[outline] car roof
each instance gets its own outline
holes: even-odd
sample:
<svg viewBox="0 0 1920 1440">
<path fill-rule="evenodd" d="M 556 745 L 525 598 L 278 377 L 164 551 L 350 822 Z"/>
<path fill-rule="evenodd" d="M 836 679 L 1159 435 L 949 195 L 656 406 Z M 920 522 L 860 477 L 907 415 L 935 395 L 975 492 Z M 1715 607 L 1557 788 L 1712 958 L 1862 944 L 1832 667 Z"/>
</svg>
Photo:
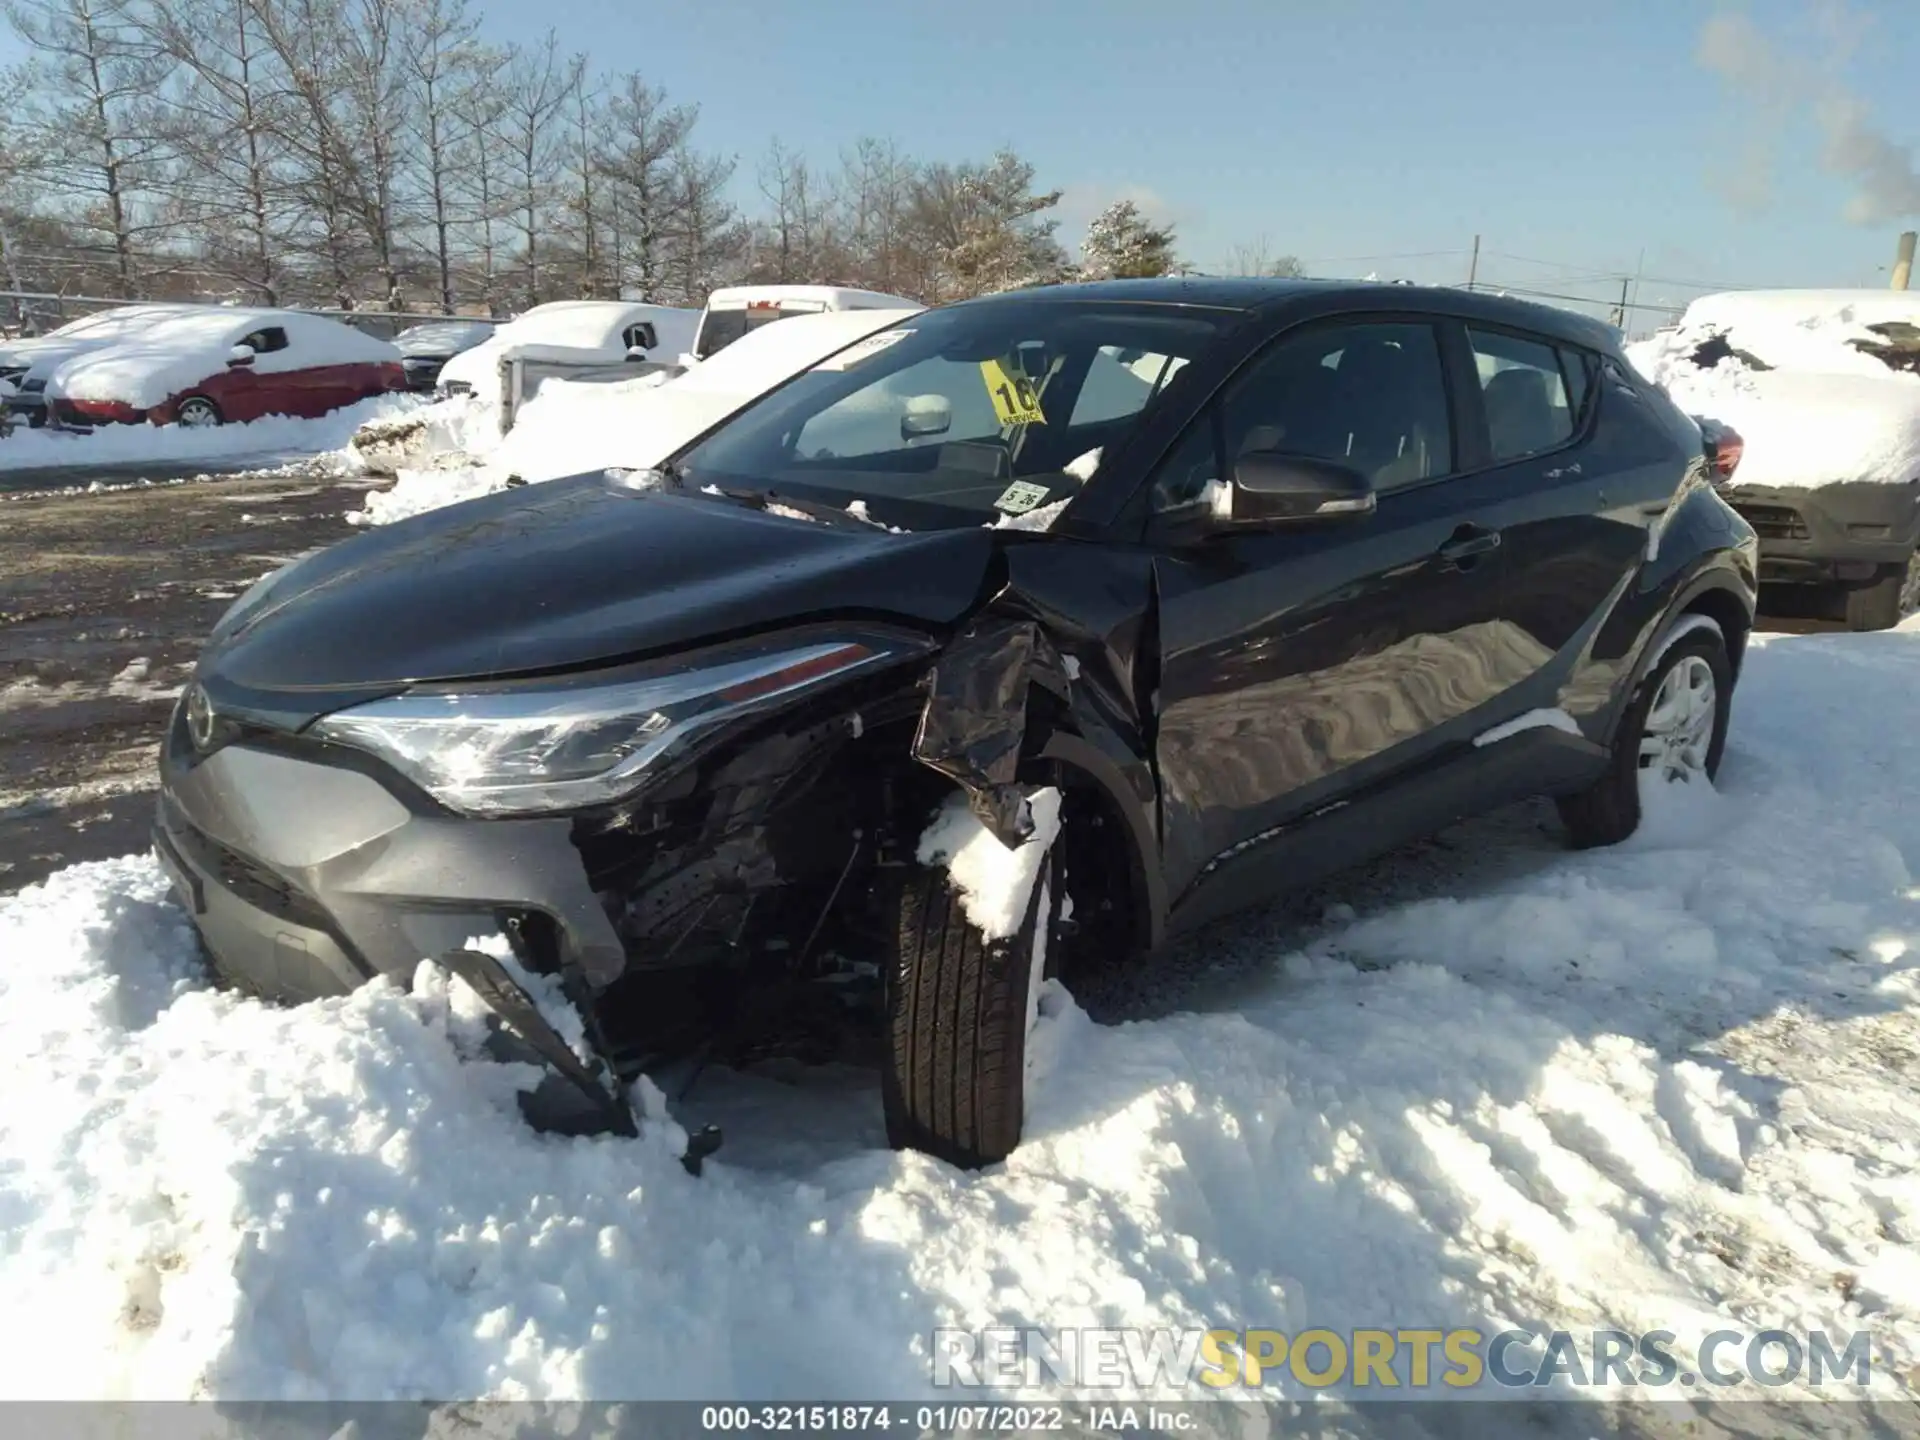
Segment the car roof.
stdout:
<svg viewBox="0 0 1920 1440">
<path fill-rule="evenodd" d="M 1006 292 L 960 303 L 976 306 L 1006 300 L 1093 301 L 1185 306 L 1276 317 L 1290 308 L 1315 313 L 1343 308 L 1442 314 L 1493 325 L 1507 325 L 1612 353 L 1621 340 L 1613 326 L 1574 312 L 1482 291 L 1346 280 L 1181 276 L 1089 282 Z"/>
</svg>

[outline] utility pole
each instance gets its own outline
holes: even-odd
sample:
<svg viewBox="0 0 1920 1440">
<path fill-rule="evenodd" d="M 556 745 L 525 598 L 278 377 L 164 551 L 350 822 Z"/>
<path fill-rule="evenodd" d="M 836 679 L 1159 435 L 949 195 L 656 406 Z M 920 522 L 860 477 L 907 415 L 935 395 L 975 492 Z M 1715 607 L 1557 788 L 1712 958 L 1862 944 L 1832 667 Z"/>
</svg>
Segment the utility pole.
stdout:
<svg viewBox="0 0 1920 1440">
<path fill-rule="evenodd" d="M 1465 287 L 1469 292 L 1475 289 L 1477 277 L 1477 268 L 1481 242 L 1481 235 L 1475 234 L 1473 241 L 1472 254 L 1470 262 L 1469 275 Z"/>
<path fill-rule="evenodd" d="M 1632 283 L 1632 276 L 1623 276 L 1621 284 L 1621 292 L 1615 320 L 1615 325 L 1623 331 L 1626 329 L 1629 298 L 1629 290 Z"/>
</svg>

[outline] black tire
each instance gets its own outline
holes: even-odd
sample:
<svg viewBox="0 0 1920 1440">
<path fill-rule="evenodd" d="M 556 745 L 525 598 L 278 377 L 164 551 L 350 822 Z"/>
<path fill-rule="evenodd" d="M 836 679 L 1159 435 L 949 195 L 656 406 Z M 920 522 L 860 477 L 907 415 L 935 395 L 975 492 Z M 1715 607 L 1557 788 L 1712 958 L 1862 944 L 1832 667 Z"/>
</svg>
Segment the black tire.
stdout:
<svg viewBox="0 0 1920 1440">
<path fill-rule="evenodd" d="M 1056 906 L 1049 860 L 1044 862 L 1021 929 L 1009 939 L 989 942 L 970 920 L 944 869 L 912 870 L 898 891 L 896 948 L 888 963 L 888 1043 L 883 1069 L 883 1102 L 889 1143 L 896 1149 L 914 1148 L 966 1169 L 1002 1161 L 1018 1144 L 1023 1124 L 1027 1035 L 1033 998 L 1035 941 L 1051 937 Z"/>
<path fill-rule="evenodd" d="M 1891 629 L 1900 622 L 1908 566 L 1889 567 L 1881 578 L 1868 587 L 1846 592 L 1844 618 L 1850 632 L 1869 632 Z"/>
<path fill-rule="evenodd" d="M 1693 629 L 1671 645 L 1643 679 L 1620 721 L 1608 769 L 1601 779 L 1585 791 L 1557 800 L 1559 812 L 1575 848 L 1592 848 L 1620 843 L 1637 831 L 1641 818 L 1640 786 L 1641 746 L 1652 705 L 1666 679 L 1692 656 L 1705 660 L 1712 673 L 1717 701 L 1704 766 L 1709 782 L 1717 775 L 1725 745 L 1733 688 L 1732 669 L 1722 636 L 1716 629 Z"/>
<path fill-rule="evenodd" d="M 196 423 L 184 419 L 184 413 L 189 406 L 202 408 L 209 418 L 197 423 L 216 427 L 224 424 L 224 416 L 219 407 L 210 397 L 195 394 L 184 397 L 175 408 L 175 423 L 184 427 L 191 427 Z"/>
</svg>

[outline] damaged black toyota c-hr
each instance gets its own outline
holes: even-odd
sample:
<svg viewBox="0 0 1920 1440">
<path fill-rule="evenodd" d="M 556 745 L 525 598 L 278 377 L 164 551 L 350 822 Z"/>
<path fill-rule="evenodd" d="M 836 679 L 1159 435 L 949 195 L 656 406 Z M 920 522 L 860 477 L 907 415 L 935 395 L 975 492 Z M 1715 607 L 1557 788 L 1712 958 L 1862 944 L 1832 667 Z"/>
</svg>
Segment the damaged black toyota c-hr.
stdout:
<svg viewBox="0 0 1920 1440">
<path fill-rule="evenodd" d="M 439 961 L 461 972 L 597 1111 L 580 1124 L 630 1128 L 619 1079 L 690 1053 L 738 1064 L 772 1050 L 865 1045 L 880 1070 L 890 1138 L 969 1165 L 1005 1157 L 1021 1135 L 1027 1033 L 1041 979 L 1152 950 L 1173 935 L 1467 816 L 1531 795 L 1554 795 L 1575 844 L 1612 843 L 1635 830 L 1643 785 L 1712 777 L 1754 605 L 1754 534 L 1719 498 L 1701 433 L 1623 361 L 1613 331 L 1573 315 L 1486 295 L 1361 284 L 1171 279 L 1050 288 L 936 308 L 848 347 L 770 393 L 653 472 L 597 474 L 508 491 L 389 526 L 299 561 L 245 595 L 215 630 L 167 735 L 157 844 L 223 978 L 270 998 L 300 1001 Z M 520 972 L 556 976 L 588 1020 L 586 1054 L 568 1049 L 530 1001 Z M 505 935 L 511 967 L 471 942 Z"/>
</svg>

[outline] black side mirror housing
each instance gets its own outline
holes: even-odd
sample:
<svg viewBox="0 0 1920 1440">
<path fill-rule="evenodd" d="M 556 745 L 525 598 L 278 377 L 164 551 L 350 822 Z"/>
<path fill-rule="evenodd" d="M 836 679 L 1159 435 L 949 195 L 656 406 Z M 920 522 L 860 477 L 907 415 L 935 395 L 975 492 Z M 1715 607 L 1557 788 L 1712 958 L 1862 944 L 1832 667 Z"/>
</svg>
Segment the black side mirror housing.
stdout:
<svg viewBox="0 0 1920 1440">
<path fill-rule="evenodd" d="M 1221 488 L 1212 514 L 1216 528 L 1268 528 L 1363 518 L 1376 512 L 1377 498 L 1371 479 L 1350 467 L 1331 460 L 1272 451 L 1255 451 L 1240 456 L 1231 466 L 1231 483 Z"/>
</svg>

